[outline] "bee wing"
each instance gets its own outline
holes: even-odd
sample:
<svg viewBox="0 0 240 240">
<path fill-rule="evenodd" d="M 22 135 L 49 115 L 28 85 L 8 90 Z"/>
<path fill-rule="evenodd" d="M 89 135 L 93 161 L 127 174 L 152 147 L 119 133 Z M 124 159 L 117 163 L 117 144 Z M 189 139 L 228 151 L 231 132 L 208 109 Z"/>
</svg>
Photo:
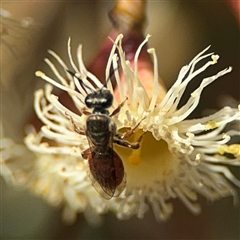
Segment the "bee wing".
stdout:
<svg viewBox="0 0 240 240">
<path fill-rule="evenodd" d="M 88 175 L 91 181 L 92 185 L 99 194 L 104 198 L 108 200 L 112 198 L 114 196 L 115 190 L 115 189 L 111 187 L 109 182 L 102 176 L 102 174 L 104 170 L 101 170 L 101 165 L 99 168 L 99 164 L 102 165 L 104 160 L 100 159 L 98 159 L 98 154 L 94 153 L 95 149 L 95 147 L 92 143 L 90 139 L 87 137 L 89 145 L 89 148 L 82 153 L 83 155 L 87 156 L 89 163 L 89 168 Z M 109 161 L 107 162 L 112 165 L 108 166 L 114 169 L 113 161 Z M 111 155 L 110 160 L 112 159 L 112 152 L 114 151 L 111 151 Z M 94 173 L 90 172 L 94 170 Z"/>
<path fill-rule="evenodd" d="M 124 175 L 122 181 L 116 188 L 114 192 L 114 193 L 113 197 L 117 197 L 118 196 L 122 193 L 126 186 L 126 182 L 127 176 L 125 172 L 124 171 Z"/>
<path fill-rule="evenodd" d="M 121 179 L 121 183 L 120 184 L 116 184 L 116 187 L 114 192 L 113 197 L 117 197 L 118 196 L 122 193 L 126 186 L 126 182 L 127 176 L 125 172 L 124 171 L 124 167 L 122 161 L 122 160 L 118 154 L 114 151 L 113 140 L 114 137 L 113 132 L 112 132 L 110 144 L 109 144 L 112 150 L 111 152 L 112 156 L 111 158 L 114 165 L 115 172 L 117 169 L 122 168 L 123 174 L 123 176 L 120 176 Z M 118 174 L 115 173 L 116 177 L 116 183 L 119 182 L 119 178 Z"/>
<path fill-rule="evenodd" d="M 92 183 L 92 185 L 99 194 L 104 198 L 108 200 L 112 198 L 114 196 L 115 190 L 116 189 L 110 189 L 112 188 L 105 187 L 99 184 L 97 180 L 95 179 L 91 173 L 91 171 L 89 171 L 89 177 Z"/>
<path fill-rule="evenodd" d="M 89 166 L 90 171 L 89 172 L 89 177 L 92 183 L 92 185 L 95 189 L 103 198 L 108 199 L 115 197 L 120 195 L 124 189 L 126 184 L 126 175 L 124 172 L 124 167 L 121 159 L 117 153 L 113 149 L 113 141 L 109 142 L 109 146 L 106 147 L 105 152 L 101 153 L 97 152 L 94 146 L 89 139 L 90 149 L 85 151 L 89 152 L 88 156 Z M 113 133 L 110 139 L 111 140 L 113 139 Z M 91 149 L 93 150 L 91 153 Z"/>
<path fill-rule="evenodd" d="M 116 197 L 118 196 L 122 193 L 126 186 L 126 173 L 124 173 L 124 176 L 122 181 L 120 185 L 119 185 L 115 188 L 111 188 L 110 183 L 109 186 L 104 186 L 99 184 L 93 176 L 89 170 L 89 177 L 92 183 L 92 185 L 99 194 L 104 198 L 108 200 L 112 198 L 112 197 Z M 107 185 L 106 183 L 105 185 Z"/>
<path fill-rule="evenodd" d="M 90 156 L 91 158 L 92 152 L 93 152 L 95 147 L 94 146 L 89 137 L 87 135 L 86 137 L 88 141 L 89 148 L 88 148 L 81 153 L 83 158 L 85 159 L 89 159 Z"/>
<path fill-rule="evenodd" d="M 91 172 L 90 169 L 90 165 L 89 167 L 88 174 L 89 178 L 91 181 L 92 185 L 95 189 L 103 198 L 107 199 L 111 199 L 114 193 L 115 192 L 107 188 L 103 188 L 94 177 Z M 91 160 L 92 164 L 93 164 L 94 160 L 93 158 L 94 158 L 93 152 L 95 148 L 88 136 L 87 138 L 89 146 L 89 148 L 88 148 L 82 152 L 82 157 L 89 160 L 89 165 Z"/>
</svg>

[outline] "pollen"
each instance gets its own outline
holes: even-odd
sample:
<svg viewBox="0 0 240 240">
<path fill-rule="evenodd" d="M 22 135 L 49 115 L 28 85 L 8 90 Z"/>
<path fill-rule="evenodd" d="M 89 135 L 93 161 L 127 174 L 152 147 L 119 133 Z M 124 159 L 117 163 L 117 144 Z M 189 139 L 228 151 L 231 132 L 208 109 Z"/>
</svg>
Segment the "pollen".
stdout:
<svg viewBox="0 0 240 240">
<path fill-rule="evenodd" d="M 209 121 L 205 126 L 205 130 L 208 131 L 206 130 L 211 130 L 217 128 L 218 127 L 216 122 L 214 121 Z"/>
<path fill-rule="evenodd" d="M 240 157 L 240 144 L 233 144 L 231 145 L 222 145 L 219 150 L 219 152 L 222 156 L 225 153 L 229 153 L 235 156 L 236 157 Z"/>
</svg>

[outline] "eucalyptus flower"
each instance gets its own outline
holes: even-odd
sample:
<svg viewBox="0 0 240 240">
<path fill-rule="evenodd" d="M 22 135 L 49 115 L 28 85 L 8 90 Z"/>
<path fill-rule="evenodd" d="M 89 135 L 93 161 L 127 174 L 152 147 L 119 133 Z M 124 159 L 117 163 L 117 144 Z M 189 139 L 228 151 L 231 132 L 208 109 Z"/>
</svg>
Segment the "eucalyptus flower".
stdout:
<svg viewBox="0 0 240 240">
<path fill-rule="evenodd" d="M 34 105 L 35 111 L 42 124 L 40 131 L 36 131 L 33 127 L 28 129 L 28 133 L 25 139 L 25 144 L 30 151 L 35 154 L 34 166 L 26 176 L 25 185 L 53 205 L 64 207 L 63 214 L 65 220 L 74 221 L 78 213 L 84 213 L 88 220 L 93 223 L 99 220 L 99 215 L 110 211 L 114 212 L 119 219 L 127 219 L 134 215 L 141 219 L 150 207 L 158 221 L 167 219 L 173 211 L 172 199 L 179 198 L 193 214 L 198 214 L 201 210 L 197 200 L 199 194 L 212 201 L 232 195 L 234 203 L 238 200 L 234 185 L 240 188 L 240 181 L 230 172 L 228 165 L 240 166 L 240 144 L 231 142 L 233 137 L 239 137 L 239 131 L 233 129 L 224 131 L 227 126 L 240 120 L 240 108 L 225 107 L 209 116 L 196 119 L 186 119 L 197 108 L 203 89 L 222 76 L 232 71 L 231 66 L 212 76 L 204 78 L 199 85 L 191 94 L 186 103 L 179 107 L 179 103 L 189 83 L 209 67 L 217 63 L 219 56 L 212 53 L 207 53 L 209 46 L 201 52 L 187 65 L 182 67 L 176 81 L 164 96 L 158 96 L 161 89 L 159 82 L 157 57 L 154 49 L 148 49 L 153 61 L 153 78 L 145 80 L 153 89 L 145 89 L 143 81 L 139 79 L 138 68 L 139 53 L 150 38 L 149 34 L 139 47 L 136 53 L 132 64 L 126 59 L 121 43 L 123 35 L 119 35 L 114 42 L 106 68 L 106 75 L 107 87 L 115 96 L 109 112 L 113 112 L 119 105 L 124 102 L 119 113 L 111 117 L 116 124 L 118 132 L 123 133 L 140 123 L 129 141 L 134 143 L 144 133 L 139 149 L 131 149 L 122 147 L 115 144 L 114 149 L 121 158 L 123 163 L 126 176 L 126 186 L 124 190 L 119 196 L 106 200 L 95 190 L 89 177 L 89 168 L 88 161 L 82 158 L 81 153 L 90 147 L 87 137 L 75 131 L 72 122 L 80 129 L 84 129 L 87 117 L 86 112 L 85 98 L 90 92 L 103 87 L 101 81 L 86 69 L 82 57 L 82 45 L 77 48 L 77 65 L 74 63 L 69 40 L 68 45 L 69 64 L 65 63 L 57 54 L 49 50 L 52 60 L 44 59 L 54 74 L 51 78 L 39 70 L 35 74 L 47 82 L 45 86 L 35 92 Z M 61 97 L 53 93 L 54 88 L 66 92 L 71 99 L 76 111 L 69 109 L 63 102 Z M 111 66 L 114 70 L 113 74 L 116 81 L 116 89 L 109 80 L 111 73 Z M 82 84 L 65 70 L 72 70 L 82 80 Z M 197 63 L 201 63 L 201 67 L 196 68 Z"/>
</svg>

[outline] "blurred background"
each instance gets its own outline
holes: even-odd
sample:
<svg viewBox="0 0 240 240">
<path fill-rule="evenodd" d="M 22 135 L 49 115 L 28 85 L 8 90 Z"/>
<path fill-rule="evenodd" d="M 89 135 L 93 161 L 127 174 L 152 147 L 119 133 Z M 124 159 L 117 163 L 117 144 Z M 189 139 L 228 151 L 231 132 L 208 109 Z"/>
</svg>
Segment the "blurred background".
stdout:
<svg viewBox="0 0 240 240">
<path fill-rule="evenodd" d="M 43 85 L 43 81 L 35 76 L 35 70 L 41 70 L 47 74 L 48 68 L 42 59 L 49 56 L 46 50 L 50 49 L 58 53 L 62 59 L 67 60 L 67 41 L 70 36 L 73 54 L 79 43 L 83 44 L 83 57 L 86 64 L 90 62 L 111 30 L 111 25 L 106 14 L 113 7 L 114 1 L 91 1 L 57 2 L 59 1 L 20 2 L 6 1 L 2 2 L 2 8 L 10 12 L 14 19 L 22 20 L 28 17 L 33 21 L 29 28 L 9 27 L 1 33 L 1 118 L 4 128 L 4 135 L 12 138 L 20 144 L 24 136 L 24 126 L 33 112 L 33 91 Z M 61 219 L 61 209 L 54 209 L 42 200 L 25 191 L 18 191 L 7 186 L 1 178 L 1 216 L 0 223 L 1 239 L 240 239 L 240 211 L 239 206 L 233 206 L 233 198 L 225 198 L 213 203 L 199 197 L 202 207 L 202 214 L 198 216 L 192 215 L 179 200 L 172 201 L 175 209 L 172 216 L 167 222 L 157 223 L 150 210 L 142 221 L 134 217 L 126 221 L 118 221 L 114 215 L 110 214 L 103 217 L 103 224 L 96 228 L 89 226 L 81 214 L 73 226 L 66 226 Z M 227 104 L 234 104 L 234 99 L 239 102 L 240 83 L 239 56 L 239 17 L 233 8 L 230 1 L 148 1 L 147 6 L 147 24 L 144 32 L 152 35 L 148 45 L 156 49 L 158 58 L 160 75 L 168 88 L 174 83 L 181 67 L 189 63 L 191 59 L 208 45 L 212 46 L 210 50 L 220 55 L 219 63 L 204 73 L 207 77 L 229 66 L 233 66 L 233 72 L 219 79 L 204 90 L 199 107 L 190 117 L 202 117 L 208 109 L 218 109 L 224 105 L 223 100 L 227 96 L 233 97 Z M 189 85 L 185 99 L 199 84 L 203 76 Z M 232 171 L 240 178 L 239 170 L 233 167 Z"/>
</svg>

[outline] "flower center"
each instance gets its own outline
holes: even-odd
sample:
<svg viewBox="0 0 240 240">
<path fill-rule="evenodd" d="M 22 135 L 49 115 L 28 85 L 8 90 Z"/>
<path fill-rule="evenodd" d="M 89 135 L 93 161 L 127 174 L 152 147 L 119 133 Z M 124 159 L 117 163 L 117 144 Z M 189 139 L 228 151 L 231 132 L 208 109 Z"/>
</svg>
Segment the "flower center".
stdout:
<svg viewBox="0 0 240 240">
<path fill-rule="evenodd" d="M 114 148 L 119 155 L 121 156 L 127 176 L 127 185 L 133 187 L 141 187 L 145 185 L 149 185 L 149 182 L 163 182 L 168 175 L 176 173 L 179 165 L 178 161 L 170 151 L 169 151 L 167 143 L 163 140 L 157 141 L 149 131 L 143 137 L 143 139 L 140 144 L 140 148 L 136 150 L 132 149 L 125 148 L 116 145 Z M 129 140 L 130 142 L 134 142 L 142 133 L 141 129 L 133 134 Z"/>
</svg>

